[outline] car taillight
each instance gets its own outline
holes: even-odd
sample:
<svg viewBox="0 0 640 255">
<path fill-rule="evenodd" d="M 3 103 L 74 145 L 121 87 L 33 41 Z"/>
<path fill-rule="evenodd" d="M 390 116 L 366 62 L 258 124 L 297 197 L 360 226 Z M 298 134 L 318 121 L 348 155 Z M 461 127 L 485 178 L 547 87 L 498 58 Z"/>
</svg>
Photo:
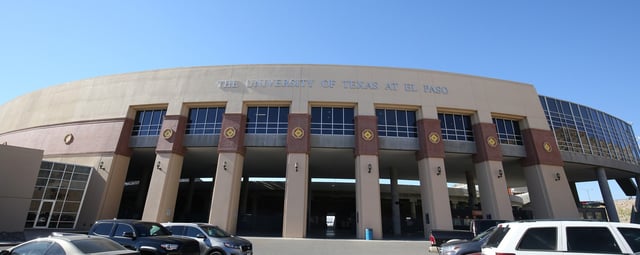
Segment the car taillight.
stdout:
<svg viewBox="0 0 640 255">
<path fill-rule="evenodd" d="M 429 239 L 431 243 L 431 245 L 435 245 L 436 243 L 435 237 L 432 235 L 431 236 L 430 234 Z"/>
</svg>

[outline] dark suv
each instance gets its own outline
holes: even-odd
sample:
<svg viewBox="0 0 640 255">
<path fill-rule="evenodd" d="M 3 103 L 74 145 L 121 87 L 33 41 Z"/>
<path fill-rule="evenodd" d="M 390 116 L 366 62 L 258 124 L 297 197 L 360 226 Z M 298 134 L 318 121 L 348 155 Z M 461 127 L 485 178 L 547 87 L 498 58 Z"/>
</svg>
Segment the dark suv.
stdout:
<svg viewBox="0 0 640 255">
<path fill-rule="evenodd" d="M 133 250 L 138 250 L 142 254 L 170 255 L 177 254 L 195 255 L 199 253 L 199 246 L 198 242 L 190 238 L 172 236 L 171 232 L 164 227 L 160 223 L 135 220 L 130 220 L 114 219 L 112 220 L 100 220 L 95 223 L 89 231 L 89 235 L 94 235 L 106 237 L 117 242 L 126 247 Z"/>
</svg>

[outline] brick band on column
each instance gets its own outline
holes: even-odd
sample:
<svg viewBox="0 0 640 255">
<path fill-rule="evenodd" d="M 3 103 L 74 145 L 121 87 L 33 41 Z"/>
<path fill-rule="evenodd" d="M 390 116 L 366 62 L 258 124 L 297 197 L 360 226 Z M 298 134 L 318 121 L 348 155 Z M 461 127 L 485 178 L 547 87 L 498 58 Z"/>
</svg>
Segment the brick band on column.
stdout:
<svg viewBox="0 0 640 255">
<path fill-rule="evenodd" d="M 288 119 L 288 129 L 286 143 L 287 141 L 287 153 L 310 153 L 310 120 L 311 116 L 307 114 L 289 114 Z"/>
<path fill-rule="evenodd" d="M 542 164 L 546 165 L 563 166 L 564 164 L 554 136 L 551 130 L 530 129 L 522 130 L 524 144 L 527 155 L 521 162 L 522 166 L 529 166 Z"/>
<path fill-rule="evenodd" d="M 356 116 L 355 119 L 355 156 L 364 155 L 373 155 L 377 156 L 378 154 L 379 145 L 377 127 L 377 116 Z"/>
<path fill-rule="evenodd" d="M 132 154 L 132 150 L 129 145 L 131 137 L 134 124 L 134 120 L 132 119 L 126 118 L 121 121 L 123 121 L 123 125 L 115 150 L 115 154 L 130 157 Z"/>
<path fill-rule="evenodd" d="M 183 145 L 184 135 L 185 137 L 186 121 L 187 117 L 179 115 L 168 115 L 164 117 L 158 140 L 156 148 L 156 152 L 161 153 L 172 153 L 180 155 L 184 155 L 185 149 Z"/>
<path fill-rule="evenodd" d="M 475 163 L 487 161 L 502 161 L 502 154 L 499 140 L 497 135 L 496 126 L 492 123 L 478 123 L 473 126 L 473 130 L 476 140 L 476 154 L 474 154 L 473 159 Z"/>
<path fill-rule="evenodd" d="M 445 154 L 444 143 L 442 142 L 442 138 L 440 122 L 438 119 L 422 119 L 417 122 L 418 130 L 419 145 L 419 149 L 416 153 L 416 159 L 419 160 L 426 158 L 445 158 Z"/>
<path fill-rule="evenodd" d="M 246 121 L 246 117 L 241 114 L 225 114 L 222 122 L 221 131 L 218 147 L 218 152 L 227 152 L 238 153 L 244 156 L 246 149 L 245 151 L 244 142 Z"/>
</svg>

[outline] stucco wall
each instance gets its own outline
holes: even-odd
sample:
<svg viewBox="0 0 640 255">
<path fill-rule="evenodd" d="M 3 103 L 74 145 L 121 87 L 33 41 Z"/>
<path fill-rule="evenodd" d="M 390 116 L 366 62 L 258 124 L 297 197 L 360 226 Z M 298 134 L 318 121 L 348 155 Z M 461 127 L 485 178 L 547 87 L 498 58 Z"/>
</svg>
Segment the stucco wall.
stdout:
<svg viewBox="0 0 640 255">
<path fill-rule="evenodd" d="M 3 208 L 0 212 L 0 232 L 18 232 L 23 231 L 26 220 L 36 181 L 43 155 L 43 151 L 5 145 L 0 145 L 0 165 L 2 169 L 2 178 L 0 178 L 0 204 Z"/>
</svg>

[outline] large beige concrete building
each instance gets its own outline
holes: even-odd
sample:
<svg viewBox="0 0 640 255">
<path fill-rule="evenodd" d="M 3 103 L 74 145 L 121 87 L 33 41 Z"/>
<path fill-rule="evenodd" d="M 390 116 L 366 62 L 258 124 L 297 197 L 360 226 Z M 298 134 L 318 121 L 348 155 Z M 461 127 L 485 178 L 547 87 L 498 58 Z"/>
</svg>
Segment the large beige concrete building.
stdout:
<svg viewBox="0 0 640 255">
<path fill-rule="evenodd" d="M 408 233 L 426 234 L 432 229 L 452 229 L 464 218 L 477 217 L 499 219 L 539 218 L 580 218 L 575 182 L 599 180 L 605 202 L 612 203 L 607 180 L 615 178 L 626 192 L 635 195 L 634 178 L 640 173 L 639 152 L 630 124 L 586 106 L 538 95 L 533 85 L 501 80 L 435 71 L 374 67 L 319 65 L 238 65 L 170 69 L 108 76 L 67 83 L 32 92 L 0 106 L 0 143 L 41 150 L 46 161 L 91 167 L 92 171 L 80 212 L 72 217 L 76 229 L 86 229 L 97 219 L 118 217 L 160 221 L 208 221 L 232 232 L 295 237 L 326 236 L 329 216 L 336 221 L 329 225 L 334 234 L 363 239 L 367 228 L 372 230 L 373 238 Z M 52 227 L 65 212 L 56 213 L 54 205 L 45 227 L 34 219 L 43 214 L 41 207 L 31 206 L 25 228 Z M 512 200 L 515 188 L 528 190 L 530 204 L 516 208 Z M 454 199 L 449 193 L 453 184 L 467 184 L 467 199 Z M 398 180 L 413 181 L 417 186 L 400 185 Z M 615 221 L 615 212 L 608 217 Z"/>
</svg>

